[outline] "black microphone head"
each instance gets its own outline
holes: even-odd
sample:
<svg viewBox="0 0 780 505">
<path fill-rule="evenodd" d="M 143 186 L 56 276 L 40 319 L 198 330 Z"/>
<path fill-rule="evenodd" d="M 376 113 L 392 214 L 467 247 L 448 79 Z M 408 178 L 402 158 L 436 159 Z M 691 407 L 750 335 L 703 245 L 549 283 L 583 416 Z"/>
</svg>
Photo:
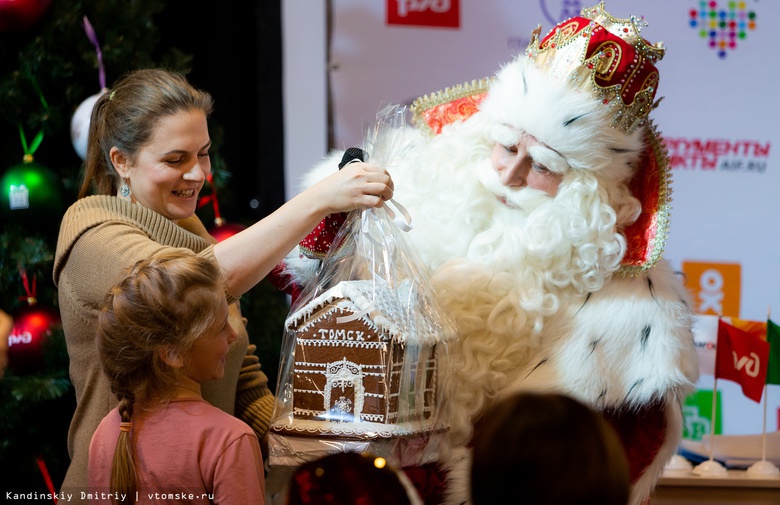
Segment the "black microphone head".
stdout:
<svg viewBox="0 0 780 505">
<path fill-rule="evenodd" d="M 355 160 L 360 161 L 365 161 L 365 153 L 362 149 L 355 147 L 349 147 L 345 152 L 339 165 L 339 169 L 343 168 L 345 165 Z"/>
</svg>

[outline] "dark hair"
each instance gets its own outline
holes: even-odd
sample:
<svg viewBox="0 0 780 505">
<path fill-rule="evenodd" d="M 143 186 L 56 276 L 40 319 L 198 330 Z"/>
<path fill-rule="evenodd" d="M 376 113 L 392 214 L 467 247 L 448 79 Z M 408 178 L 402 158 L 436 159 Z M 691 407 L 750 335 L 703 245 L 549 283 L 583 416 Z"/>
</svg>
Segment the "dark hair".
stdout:
<svg viewBox="0 0 780 505">
<path fill-rule="evenodd" d="M 626 454 L 616 432 L 599 413 L 573 398 L 560 394 L 517 393 L 492 405 L 476 423 L 473 440 L 473 461 L 471 471 L 471 492 L 473 505 L 492 505 L 498 503 L 524 503 L 538 505 L 626 505 L 630 492 L 630 474 Z"/>
<path fill-rule="evenodd" d="M 108 195 L 116 194 L 119 177 L 111 162 L 109 153 L 112 147 L 116 147 L 133 162 L 139 150 L 150 142 L 158 123 L 161 119 L 183 111 L 202 110 L 208 118 L 213 108 L 213 100 L 209 94 L 194 87 L 181 74 L 161 69 L 144 69 L 130 72 L 121 77 L 110 90 L 106 90 L 97 100 L 92 110 L 89 129 L 87 150 L 78 198 L 82 198 L 92 190 L 95 194 Z"/>
<path fill-rule="evenodd" d="M 168 365 L 163 358 L 164 353 L 175 353 L 181 357 L 205 331 L 214 325 L 214 317 L 221 304 L 221 273 L 214 263 L 187 250 L 181 249 L 167 249 L 149 258 L 140 261 L 126 271 L 126 276 L 112 288 L 98 317 L 97 330 L 97 345 L 99 356 L 113 392 L 119 400 L 118 407 L 122 424 L 131 422 L 136 405 L 152 407 L 155 402 L 163 403 L 170 399 L 181 372 Z M 112 467 L 111 492 L 134 497 L 137 485 L 131 440 L 128 431 L 120 430 Z"/>
<path fill-rule="evenodd" d="M 291 478 L 287 498 L 287 505 L 410 505 L 412 502 L 399 474 L 382 458 L 378 458 L 372 455 L 352 452 L 342 452 L 325 456 L 313 461 L 305 463 L 296 469 Z"/>
</svg>

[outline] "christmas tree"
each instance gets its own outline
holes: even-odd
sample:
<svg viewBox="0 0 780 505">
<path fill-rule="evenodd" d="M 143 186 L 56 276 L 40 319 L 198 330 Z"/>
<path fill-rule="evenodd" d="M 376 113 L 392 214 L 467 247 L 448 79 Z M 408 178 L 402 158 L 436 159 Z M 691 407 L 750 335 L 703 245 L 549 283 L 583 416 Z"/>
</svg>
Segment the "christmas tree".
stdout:
<svg viewBox="0 0 780 505">
<path fill-rule="evenodd" d="M 68 373 L 68 356 L 58 318 L 56 287 L 52 283 L 52 263 L 60 221 L 66 208 L 75 200 L 85 141 L 79 132 L 93 99 L 123 73 L 138 68 L 163 67 L 187 74 L 193 83 L 215 94 L 216 109 L 211 121 L 213 179 L 202 194 L 205 205 L 197 211 L 206 226 L 213 226 L 217 217 L 242 227 L 264 216 L 283 202 L 280 158 L 266 158 L 241 175 L 228 169 L 229 164 L 247 165 L 243 159 L 222 154 L 221 147 L 232 143 L 236 153 L 247 140 L 241 137 L 281 128 L 280 107 L 271 111 L 280 124 L 246 132 L 243 124 L 253 121 L 242 107 L 242 129 L 236 135 L 226 134 L 220 121 L 228 106 L 209 86 L 207 75 L 220 72 L 197 60 L 205 44 L 227 62 L 220 39 L 217 26 L 221 18 L 223 33 L 233 32 L 248 22 L 248 37 L 254 38 L 257 20 L 278 25 L 279 4 L 243 6 L 250 12 L 224 11 L 206 14 L 188 2 L 139 0 L 120 2 L 94 0 L 59 2 L 48 0 L 0 0 L 0 229 L 0 309 L 14 317 L 15 326 L 9 337 L 8 367 L 0 384 L 0 464 L 4 471 L 2 491 L 47 493 L 58 489 L 69 462 L 66 444 L 68 427 L 76 400 Z M 285 298 L 264 282 L 242 298 L 242 308 L 250 323 L 247 329 L 274 387 L 282 322 L 288 309 Z M 273 74 L 243 98 L 258 107 L 257 90 L 267 95 L 279 71 L 277 58 L 265 58 Z M 182 35 L 199 22 L 200 27 L 189 40 Z M 234 47 L 233 57 L 247 56 L 247 48 Z M 261 185 L 260 195 L 245 189 Z M 278 31 L 271 30 L 263 33 L 274 38 Z M 276 47 L 275 42 L 254 47 Z M 240 184 L 239 177 L 255 179 Z M 244 63 L 252 70 L 254 63 L 250 60 Z M 272 165 L 279 170 L 263 170 Z"/>
</svg>

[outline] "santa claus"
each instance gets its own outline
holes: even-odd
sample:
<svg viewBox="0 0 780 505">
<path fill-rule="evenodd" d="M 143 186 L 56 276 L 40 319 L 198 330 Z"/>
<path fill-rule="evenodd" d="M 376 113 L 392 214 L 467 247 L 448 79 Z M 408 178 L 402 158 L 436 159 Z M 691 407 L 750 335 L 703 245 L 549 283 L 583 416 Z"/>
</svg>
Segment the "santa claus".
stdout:
<svg viewBox="0 0 780 505">
<path fill-rule="evenodd" d="M 387 167 L 395 184 L 395 199 L 408 209 L 415 225 L 409 235 L 429 268 L 443 305 L 457 324 L 458 337 L 449 350 L 454 365 L 447 395 L 453 415 L 442 461 L 446 461 L 449 503 L 463 503 L 468 495 L 469 444 L 474 424 L 489 404 L 516 390 L 561 391 L 602 411 L 619 433 L 631 464 L 633 504 L 647 500 L 666 462 L 674 453 L 682 433 L 682 401 L 693 389 L 699 371 L 691 330 L 691 310 L 680 278 L 661 257 L 668 229 L 670 194 L 667 156 L 649 114 L 657 105 L 658 63 L 666 49 L 643 40 L 637 18 L 617 19 L 606 13 L 603 3 L 561 23 L 540 41 L 538 28 L 524 54 L 502 67 L 495 76 L 420 98 L 412 107 L 416 128 L 403 131 L 413 145 L 397 165 Z M 335 169 L 341 153 L 336 153 L 308 175 L 310 182 Z M 295 254 L 286 263 L 298 280 L 306 276 L 305 261 Z M 311 240 L 300 249 L 312 256 Z"/>
</svg>

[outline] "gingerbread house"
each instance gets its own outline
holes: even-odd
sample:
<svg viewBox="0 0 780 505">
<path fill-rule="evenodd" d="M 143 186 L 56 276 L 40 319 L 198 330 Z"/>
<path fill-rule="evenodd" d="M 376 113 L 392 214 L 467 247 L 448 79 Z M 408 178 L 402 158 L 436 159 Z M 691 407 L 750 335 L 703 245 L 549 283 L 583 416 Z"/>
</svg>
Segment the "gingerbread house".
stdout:
<svg viewBox="0 0 780 505">
<path fill-rule="evenodd" d="M 438 352 L 441 341 L 441 328 L 422 307 L 415 281 L 405 281 L 394 288 L 381 279 L 343 281 L 315 298 L 291 315 L 286 322 L 287 335 L 294 343 L 294 355 L 291 361 L 285 400 L 291 400 L 290 415 L 277 421 L 272 427 L 275 431 L 317 434 L 353 435 L 360 438 L 387 437 L 423 430 L 433 422 L 437 402 Z"/>
</svg>

